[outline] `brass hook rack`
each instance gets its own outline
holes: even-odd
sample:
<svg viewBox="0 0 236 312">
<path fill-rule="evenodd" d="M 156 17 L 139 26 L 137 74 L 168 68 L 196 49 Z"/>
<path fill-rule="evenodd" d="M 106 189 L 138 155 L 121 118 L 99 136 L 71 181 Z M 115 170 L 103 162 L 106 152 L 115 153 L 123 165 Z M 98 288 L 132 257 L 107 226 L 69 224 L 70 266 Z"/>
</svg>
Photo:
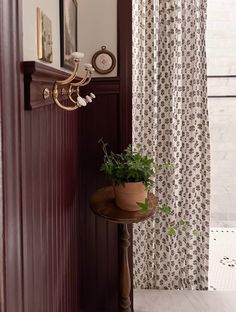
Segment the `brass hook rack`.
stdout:
<svg viewBox="0 0 236 312">
<path fill-rule="evenodd" d="M 84 54 L 80 52 L 73 52 L 72 55 L 74 62 L 75 66 L 73 72 L 67 79 L 60 81 L 55 81 L 55 82 L 51 91 L 46 87 L 43 91 L 43 98 L 46 99 L 52 97 L 56 105 L 63 109 L 67 111 L 73 111 L 81 107 L 85 107 L 87 104 L 92 102 L 95 96 L 92 92 L 84 98 L 80 96 L 80 87 L 82 87 L 89 84 L 91 80 L 94 69 L 91 64 L 84 64 L 85 74 L 83 78 L 77 82 L 73 82 L 77 76 L 80 65 L 80 61 L 84 56 Z M 74 104 L 71 106 L 64 106 L 59 100 L 59 96 L 67 95 L 69 100 Z M 76 100 L 72 97 L 76 92 Z M 59 86 L 64 86 L 67 85 L 68 87 L 59 88 Z"/>
</svg>

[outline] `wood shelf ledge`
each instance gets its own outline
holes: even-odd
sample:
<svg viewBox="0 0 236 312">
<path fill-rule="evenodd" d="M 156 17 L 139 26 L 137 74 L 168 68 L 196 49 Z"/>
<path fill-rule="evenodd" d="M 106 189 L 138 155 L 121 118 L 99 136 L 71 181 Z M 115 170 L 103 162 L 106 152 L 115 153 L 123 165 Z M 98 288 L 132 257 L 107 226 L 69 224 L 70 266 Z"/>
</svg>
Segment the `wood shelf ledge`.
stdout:
<svg viewBox="0 0 236 312">
<path fill-rule="evenodd" d="M 25 107 L 26 110 L 31 110 L 43 107 L 54 104 L 53 100 L 50 96 L 47 100 L 43 98 L 43 92 L 45 88 L 52 89 L 53 85 L 56 80 L 63 80 L 67 78 L 70 73 L 52 67 L 35 61 L 26 61 L 22 63 L 22 69 L 24 76 L 24 85 Z M 104 94 L 119 94 L 120 90 L 120 77 L 100 77 L 98 78 L 93 78 L 89 85 L 82 89 L 82 95 L 92 92 L 97 95 Z M 61 101 L 67 101 L 67 95 L 61 97 Z"/>
</svg>

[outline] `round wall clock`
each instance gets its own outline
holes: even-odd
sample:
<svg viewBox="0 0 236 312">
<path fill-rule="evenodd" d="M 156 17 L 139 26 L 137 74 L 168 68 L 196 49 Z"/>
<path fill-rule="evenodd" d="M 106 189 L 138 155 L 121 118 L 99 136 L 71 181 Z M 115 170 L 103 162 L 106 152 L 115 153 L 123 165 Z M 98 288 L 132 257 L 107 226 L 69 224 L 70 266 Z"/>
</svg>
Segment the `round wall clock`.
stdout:
<svg viewBox="0 0 236 312">
<path fill-rule="evenodd" d="M 101 49 L 94 54 L 92 60 L 92 64 L 94 68 L 97 72 L 101 74 L 105 74 L 109 73 L 115 68 L 116 64 L 116 60 L 115 56 L 111 52 L 106 49 L 106 46 L 102 46 Z"/>
</svg>

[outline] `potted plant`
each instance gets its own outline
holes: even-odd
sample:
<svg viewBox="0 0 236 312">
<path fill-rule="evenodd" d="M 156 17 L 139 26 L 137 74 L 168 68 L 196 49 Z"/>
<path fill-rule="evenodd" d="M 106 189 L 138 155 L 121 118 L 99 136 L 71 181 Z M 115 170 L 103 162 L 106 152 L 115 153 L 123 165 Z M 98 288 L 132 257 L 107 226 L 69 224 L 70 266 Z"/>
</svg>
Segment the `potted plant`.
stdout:
<svg viewBox="0 0 236 312">
<path fill-rule="evenodd" d="M 147 194 L 148 190 L 152 184 L 151 178 L 154 173 L 154 164 L 153 159 L 143 154 L 139 151 L 133 151 L 130 145 L 121 153 L 117 154 L 110 152 L 108 155 L 107 149 L 107 145 L 102 139 L 98 142 L 101 142 L 104 154 L 104 161 L 101 166 L 101 170 L 112 182 L 114 190 L 116 205 L 123 210 L 133 211 L 137 211 L 142 209 L 147 210 L 148 206 Z"/>
</svg>

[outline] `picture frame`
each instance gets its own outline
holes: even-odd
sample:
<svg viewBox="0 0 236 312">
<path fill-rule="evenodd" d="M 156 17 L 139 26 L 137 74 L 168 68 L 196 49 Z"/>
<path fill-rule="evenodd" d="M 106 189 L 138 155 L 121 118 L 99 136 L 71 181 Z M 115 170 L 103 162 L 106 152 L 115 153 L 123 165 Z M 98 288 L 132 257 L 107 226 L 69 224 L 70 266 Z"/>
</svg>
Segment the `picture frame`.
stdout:
<svg viewBox="0 0 236 312">
<path fill-rule="evenodd" d="M 101 50 L 100 50 L 95 53 L 92 58 L 92 64 L 95 71 L 101 74 L 107 74 L 111 72 L 112 72 L 116 65 L 116 59 L 113 53 L 105 48 L 107 47 L 102 45 Z"/>
<path fill-rule="evenodd" d="M 52 63 L 53 61 L 53 52 L 52 31 L 52 22 L 43 12 L 38 6 L 37 9 L 37 41 L 38 59 L 45 62 Z"/>
<path fill-rule="evenodd" d="M 78 0 L 60 0 L 60 41 L 61 63 L 61 67 L 71 70 L 73 70 L 74 66 L 73 60 L 70 55 L 78 50 Z"/>
</svg>

